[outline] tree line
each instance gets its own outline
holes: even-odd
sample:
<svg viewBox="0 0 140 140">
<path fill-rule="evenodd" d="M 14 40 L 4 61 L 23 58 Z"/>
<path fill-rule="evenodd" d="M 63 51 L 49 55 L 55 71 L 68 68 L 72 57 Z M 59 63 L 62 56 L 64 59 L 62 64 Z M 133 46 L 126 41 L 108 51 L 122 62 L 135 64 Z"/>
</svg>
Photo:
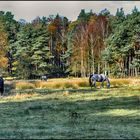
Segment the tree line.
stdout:
<svg viewBox="0 0 140 140">
<path fill-rule="evenodd" d="M 104 73 L 106 70 L 110 76 L 119 77 L 123 77 L 140 76 L 140 13 L 135 6 L 130 14 L 125 14 L 123 8 L 117 9 L 116 14 L 112 15 L 106 8 L 99 13 L 93 13 L 92 10 L 86 13 L 83 8 L 75 21 L 71 21 L 66 17 L 60 16 L 59 14 L 55 15 L 51 15 L 47 17 L 37 17 L 29 23 L 22 19 L 18 21 L 14 20 L 14 15 L 10 12 L 0 11 L 0 73 L 6 76 L 12 76 L 24 79 L 32 79 L 37 78 L 41 75 L 46 74 L 53 77 L 65 77 L 67 76 L 84 77 L 88 76 L 91 73 Z"/>
</svg>

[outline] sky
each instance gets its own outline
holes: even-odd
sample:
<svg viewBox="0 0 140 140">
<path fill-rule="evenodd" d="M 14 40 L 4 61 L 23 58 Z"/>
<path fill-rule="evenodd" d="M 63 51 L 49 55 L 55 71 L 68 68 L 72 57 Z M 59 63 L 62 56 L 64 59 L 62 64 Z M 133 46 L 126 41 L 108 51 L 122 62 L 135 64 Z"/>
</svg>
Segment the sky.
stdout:
<svg viewBox="0 0 140 140">
<path fill-rule="evenodd" d="M 68 19 L 73 21 L 77 19 L 77 17 L 82 9 L 84 9 L 88 12 L 91 8 L 93 12 L 98 13 L 102 10 L 106 8 L 110 11 L 111 14 L 115 14 L 117 10 L 117 8 L 119 8 L 123 7 L 126 15 L 128 12 L 130 14 L 135 5 L 140 11 L 140 1 L 0 1 L 0 11 L 11 11 L 14 16 L 15 20 L 24 19 L 29 22 L 36 18 L 38 16 L 42 17 L 43 16 L 47 17 L 50 15 L 55 15 L 58 13 L 62 16 L 66 16 Z"/>
</svg>

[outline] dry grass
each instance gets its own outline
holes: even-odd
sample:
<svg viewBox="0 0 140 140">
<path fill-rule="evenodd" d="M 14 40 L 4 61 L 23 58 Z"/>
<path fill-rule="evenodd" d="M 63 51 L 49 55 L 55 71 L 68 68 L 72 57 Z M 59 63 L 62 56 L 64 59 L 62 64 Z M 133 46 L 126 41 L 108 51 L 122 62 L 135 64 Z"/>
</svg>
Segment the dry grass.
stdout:
<svg viewBox="0 0 140 140">
<path fill-rule="evenodd" d="M 116 86 L 140 86 L 140 79 L 134 79 L 128 78 L 126 79 L 111 79 L 110 82 L 111 80 L 111 85 Z"/>
<path fill-rule="evenodd" d="M 31 98 L 33 95 L 33 93 L 28 94 L 30 93 L 23 93 L 21 94 L 17 94 L 13 96 L 12 97 L 13 100 L 23 100 L 24 98 L 28 99 L 26 98 Z M 8 98 L 11 99 L 11 96 L 9 96 L 8 95 L 7 100 Z M 34 95 L 35 97 L 35 92 Z"/>
<path fill-rule="evenodd" d="M 59 78 L 55 79 L 50 79 L 47 81 L 36 81 L 28 82 L 30 81 L 25 82 L 25 81 L 16 82 L 15 87 L 17 89 L 76 89 L 80 88 L 89 87 L 89 85 L 88 78 Z M 140 79 L 132 79 L 128 78 L 130 79 L 110 79 L 111 85 L 111 87 L 130 86 L 139 86 L 140 84 Z M 97 86 L 100 86 L 100 83 L 97 83 Z"/>
<path fill-rule="evenodd" d="M 16 89 L 36 89 L 34 88 L 40 89 L 44 88 L 51 89 L 66 89 L 68 88 L 77 89 L 81 87 L 88 87 L 89 85 L 88 80 L 84 78 L 77 78 L 69 79 L 67 78 L 63 79 L 65 78 L 61 79 L 63 78 L 59 78 L 57 79 L 50 79 L 46 82 L 47 81 L 42 81 L 26 82 L 17 82 L 15 85 Z"/>
<path fill-rule="evenodd" d="M 16 83 L 15 84 L 15 88 L 18 89 L 34 89 L 35 87 L 36 86 L 32 83 L 28 82 L 18 82 Z"/>
</svg>

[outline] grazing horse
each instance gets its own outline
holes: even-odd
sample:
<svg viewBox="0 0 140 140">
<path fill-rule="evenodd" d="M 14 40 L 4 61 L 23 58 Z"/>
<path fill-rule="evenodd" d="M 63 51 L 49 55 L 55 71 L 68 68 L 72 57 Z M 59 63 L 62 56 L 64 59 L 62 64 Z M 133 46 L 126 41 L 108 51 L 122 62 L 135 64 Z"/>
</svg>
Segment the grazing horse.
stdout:
<svg viewBox="0 0 140 140">
<path fill-rule="evenodd" d="M 1 76 L 0 79 L 0 91 L 1 95 L 3 95 L 4 89 L 4 80 Z"/>
<path fill-rule="evenodd" d="M 89 78 L 89 83 L 91 87 L 91 90 L 93 85 L 96 89 L 96 82 L 101 82 L 101 86 L 103 87 L 104 85 L 104 81 L 108 82 L 107 83 L 107 88 L 111 87 L 110 86 L 110 82 L 106 75 L 102 74 L 91 74 Z"/>
<path fill-rule="evenodd" d="M 46 80 L 47 82 L 47 76 L 46 75 L 42 75 L 41 78 L 41 80 Z"/>
</svg>

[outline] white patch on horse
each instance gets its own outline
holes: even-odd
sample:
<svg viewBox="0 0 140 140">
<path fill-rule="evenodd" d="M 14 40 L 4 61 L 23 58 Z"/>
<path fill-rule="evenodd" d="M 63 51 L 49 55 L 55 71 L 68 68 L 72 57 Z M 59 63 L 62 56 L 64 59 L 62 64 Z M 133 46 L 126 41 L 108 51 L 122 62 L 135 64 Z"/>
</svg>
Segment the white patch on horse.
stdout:
<svg viewBox="0 0 140 140">
<path fill-rule="evenodd" d="M 100 81 L 102 77 L 100 76 L 102 75 L 98 75 L 98 81 Z"/>
</svg>

